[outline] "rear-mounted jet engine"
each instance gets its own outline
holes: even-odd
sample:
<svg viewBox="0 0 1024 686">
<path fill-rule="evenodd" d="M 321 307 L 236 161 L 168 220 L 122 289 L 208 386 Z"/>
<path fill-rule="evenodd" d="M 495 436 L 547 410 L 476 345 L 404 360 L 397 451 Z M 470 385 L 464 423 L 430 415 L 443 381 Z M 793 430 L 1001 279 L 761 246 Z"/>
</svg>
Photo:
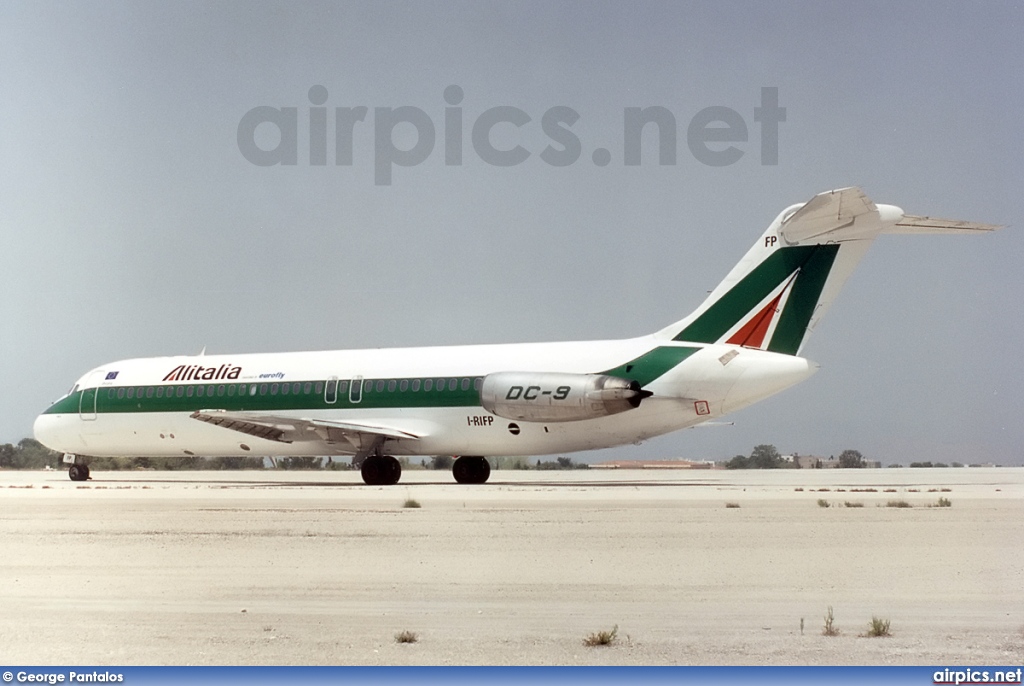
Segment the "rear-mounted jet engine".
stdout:
<svg viewBox="0 0 1024 686">
<path fill-rule="evenodd" d="M 480 395 L 482 406 L 491 413 L 504 418 L 523 421 L 548 422 L 566 422 L 596 418 L 619 413 L 639 407 L 642 400 L 653 394 L 642 389 L 637 381 L 606 375 L 561 373 L 499 372 L 484 377 Z"/>
</svg>

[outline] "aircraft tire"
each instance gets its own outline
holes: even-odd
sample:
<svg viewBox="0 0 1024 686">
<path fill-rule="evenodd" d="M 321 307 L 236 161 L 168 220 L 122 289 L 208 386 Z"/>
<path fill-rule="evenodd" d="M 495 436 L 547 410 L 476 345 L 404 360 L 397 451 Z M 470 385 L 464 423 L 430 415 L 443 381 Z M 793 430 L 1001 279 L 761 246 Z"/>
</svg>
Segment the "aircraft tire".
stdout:
<svg viewBox="0 0 1024 686">
<path fill-rule="evenodd" d="M 393 485 L 399 482 L 401 475 L 401 466 L 397 459 L 391 456 L 370 456 L 365 459 L 361 468 L 361 475 L 365 484 L 374 486 Z"/>
<path fill-rule="evenodd" d="M 72 481 L 84 481 L 88 479 L 89 475 L 87 466 L 75 464 L 70 466 L 68 471 L 69 477 Z"/>
<path fill-rule="evenodd" d="M 488 479 L 491 471 L 489 463 L 485 457 L 477 456 L 462 456 L 457 458 L 453 466 L 453 476 L 458 483 L 465 484 L 484 484 Z"/>
<path fill-rule="evenodd" d="M 382 485 L 394 485 L 398 483 L 401 477 L 402 470 L 400 462 L 394 456 L 383 456 L 382 459 L 385 466 L 385 479 Z"/>
</svg>

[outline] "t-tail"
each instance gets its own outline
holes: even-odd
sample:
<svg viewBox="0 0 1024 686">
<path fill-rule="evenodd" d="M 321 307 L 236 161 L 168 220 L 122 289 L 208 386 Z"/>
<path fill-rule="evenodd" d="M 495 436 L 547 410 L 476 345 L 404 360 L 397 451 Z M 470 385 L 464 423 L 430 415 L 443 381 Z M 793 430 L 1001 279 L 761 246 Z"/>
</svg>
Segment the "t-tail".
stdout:
<svg viewBox="0 0 1024 686">
<path fill-rule="evenodd" d="M 857 186 L 819 193 L 808 202 L 788 207 L 772 223 L 761 237 L 703 303 L 689 316 L 657 333 L 656 337 L 668 340 L 702 343 L 724 343 L 798 356 L 808 338 L 876 237 L 883 233 L 927 234 L 969 234 L 993 231 L 1001 226 L 910 215 L 893 205 L 876 205 Z"/>
</svg>

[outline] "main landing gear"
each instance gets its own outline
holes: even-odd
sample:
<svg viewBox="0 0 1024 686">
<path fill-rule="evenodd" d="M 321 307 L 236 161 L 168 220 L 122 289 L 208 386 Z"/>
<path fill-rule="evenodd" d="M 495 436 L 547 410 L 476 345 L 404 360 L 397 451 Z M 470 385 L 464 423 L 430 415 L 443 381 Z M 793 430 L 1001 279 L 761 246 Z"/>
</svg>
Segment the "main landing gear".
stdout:
<svg viewBox="0 0 1024 686">
<path fill-rule="evenodd" d="M 462 456 L 457 458 L 453 466 L 453 475 L 456 481 L 461 484 L 483 484 L 489 479 L 491 469 L 488 462 L 485 457 L 477 456 Z"/>
<path fill-rule="evenodd" d="M 370 455 L 363 460 L 361 466 L 361 475 L 365 484 L 373 486 L 386 486 L 398 484 L 402 471 L 400 463 L 395 457 L 386 455 Z M 462 456 L 456 458 L 452 471 L 456 482 L 463 484 L 483 484 L 489 479 L 491 468 L 486 458 L 479 456 Z"/>
<path fill-rule="evenodd" d="M 401 465 L 395 457 L 384 455 L 372 455 L 364 458 L 361 468 L 361 475 L 364 482 L 368 485 L 381 486 L 397 484 L 401 476 Z"/>
</svg>

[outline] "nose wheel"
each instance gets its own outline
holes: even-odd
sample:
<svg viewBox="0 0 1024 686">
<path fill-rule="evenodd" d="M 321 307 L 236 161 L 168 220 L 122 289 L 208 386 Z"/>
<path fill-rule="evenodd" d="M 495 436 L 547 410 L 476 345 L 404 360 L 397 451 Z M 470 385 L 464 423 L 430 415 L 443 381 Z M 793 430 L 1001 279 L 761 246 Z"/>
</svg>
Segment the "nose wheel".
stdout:
<svg viewBox="0 0 1024 686">
<path fill-rule="evenodd" d="M 69 477 L 72 481 L 87 481 L 90 477 L 90 471 L 88 465 L 82 464 L 74 464 L 70 466 L 68 471 Z"/>
</svg>

